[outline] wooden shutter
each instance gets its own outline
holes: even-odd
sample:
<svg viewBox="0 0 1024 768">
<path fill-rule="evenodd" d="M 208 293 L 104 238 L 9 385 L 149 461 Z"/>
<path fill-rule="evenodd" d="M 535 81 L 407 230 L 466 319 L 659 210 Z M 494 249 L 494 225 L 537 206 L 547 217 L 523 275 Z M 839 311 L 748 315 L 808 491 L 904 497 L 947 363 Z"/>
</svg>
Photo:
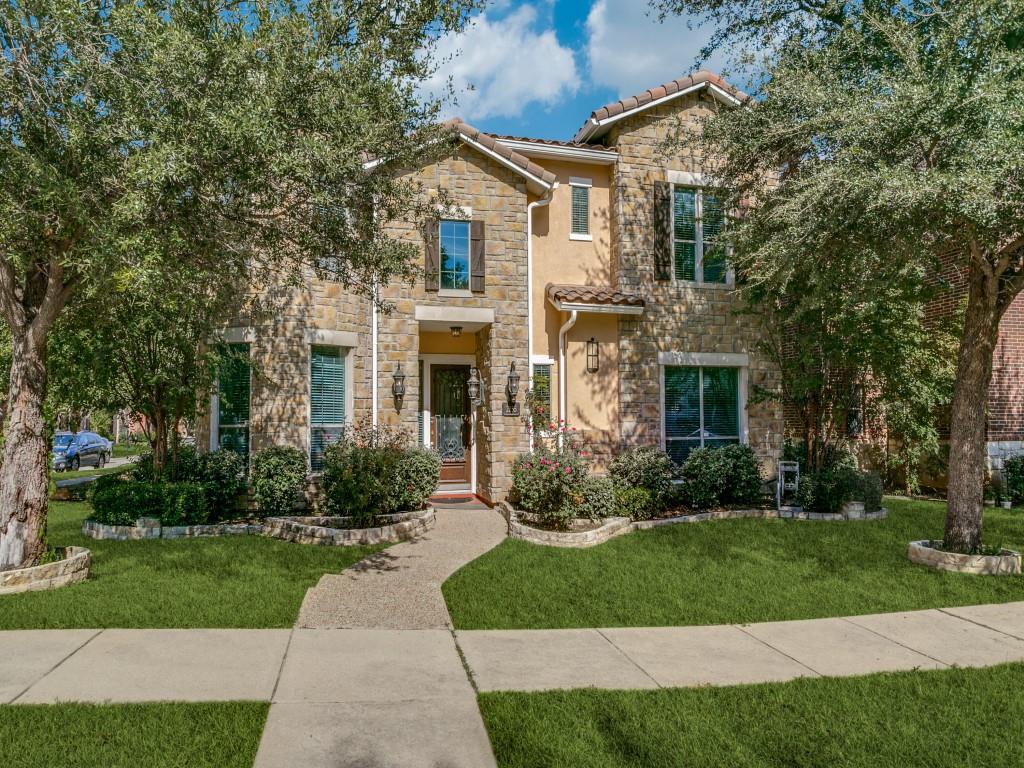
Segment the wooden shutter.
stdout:
<svg viewBox="0 0 1024 768">
<path fill-rule="evenodd" d="M 428 226 L 424 234 L 425 248 L 425 291 L 439 291 L 439 222 L 434 219 Z"/>
<path fill-rule="evenodd" d="M 671 183 L 659 181 L 654 183 L 653 217 L 654 221 L 654 242 L 655 279 L 662 281 L 670 281 L 672 266 L 672 239 L 671 224 L 672 200 Z"/>
<path fill-rule="evenodd" d="M 485 225 L 483 221 L 473 220 L 470 224 L 471 239 L 470 248 L 471 278 L 471 292 L 483 292 L 485 288 Z"/>
</svg>

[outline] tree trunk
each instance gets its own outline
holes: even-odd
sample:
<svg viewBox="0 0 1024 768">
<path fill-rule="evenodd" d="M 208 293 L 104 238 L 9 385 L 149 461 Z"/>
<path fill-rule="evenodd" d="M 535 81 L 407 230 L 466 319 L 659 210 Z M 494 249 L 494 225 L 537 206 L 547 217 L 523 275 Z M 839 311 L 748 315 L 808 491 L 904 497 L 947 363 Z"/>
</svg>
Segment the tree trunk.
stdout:
<svg viewBox="0 0 1024 768">
<path fill-rule="evenodd" d="M 948 509 L 943 542 L 946 548 L 958 552 L 972 552 L 980 545 L 982 538 L 982 519 L 986 455 L 986 409 L 993 365 L 993 356 L 999 328 L 999 280 L 997 276 L 987 275 L 976 259 L 972 258 L 968 278 L 968 299 L 958 357 L 950 426 L 950 448 L 948 478 Z"/>
<path fill-rule="evenodd" d="M 168 430 L 166 413 L 163 408 L 157 407 L 153 412 L 153 426 L 152 450 L 154 475 L 162 478 L 167 463 L 168 441 Z"/>
<path fill-rule="evenodd" d="M 40 343 L 29 333 L 15 333 L 8 400 L 9 418 L 0 470 L 0 571 L 36 564 L 45 548 L 46 517 L 48 509 L 48 452 L 44 427 L 43 408 L 47 384 L 45 340 Z"/>
</svg>

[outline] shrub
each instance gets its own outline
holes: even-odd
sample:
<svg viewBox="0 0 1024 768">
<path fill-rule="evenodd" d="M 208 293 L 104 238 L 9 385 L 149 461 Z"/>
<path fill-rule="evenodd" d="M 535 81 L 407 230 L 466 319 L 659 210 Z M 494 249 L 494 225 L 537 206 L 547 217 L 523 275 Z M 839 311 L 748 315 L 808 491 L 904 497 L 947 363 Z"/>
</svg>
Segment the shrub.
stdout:
<svg viewBox="0 0 1024 768">
<path fill-rule="evenodd" d="M 652 447 L 641 447 L 628 450 L 615 458 L 609 466 L 610 475 L 619 484 L 625 487 L 640 487 L 647 490 L 653 502 L 660 508 L 666 506 L 675 470 L 672 460 L 664 452 Z"/>
<path fill-rule="evenodd" d="M 840 465 L 801 477 L 797 498 L 798 503 L 807 511 L 826 514 L 838 513 L 847 501 L 863 501 L 867 512 L 877 511 L 881 507 L 882 493 L 882 480 L 876 473 L 861 472 L 847 465 Z"/>
<path fill-rule="evenodd" d="M 752 448 L 747 445 L 734 444 L 715 449 L 719 452 L 726 474 L 724 488 L 720 501 L 726 504 L 752 504 L 760 501 L 763 487 L 758 460 Z"/>
<path fill-rule="evenodd" d="M 251 469 L 251 486 L 254 498 L 261 516 L 284 515 L 291 514 L 297 498 L 301 492 L 307 477 L 305 454 L 297 448 L 282 446 L 274 446 L 257 452 L 252 458 Z"/>
<path fill-rule="evenodd" d="M 580 487 L 580 501 L 577 508 L 577 516 L 594 520 L 617 515 L 616 486 L 610 478 L 589 476 L 583 482 Z"/>
<path fill-rule="evenodd" d="M 394 482 L 403 450 L 391 447 L 359 446 L 341 442 L 329 446 L 325 452 L 322 478 L 325 503 L 328 514 L 338 516 L 352 516 L 355 527 L 365 527 L 371 523 L 376 515 L 389 514 L 397 511 L 399 496 L 395 491 Z"/>
<path fill-rule="evenodd" d="M 1003 473 L 1006 489 L 1011 501 L 1015 504 L 1019 504 L 1024 503 L 1024 455 L 1018 455 L 1005 460 L 1003 467 Z"/>
<path fill-rule="evenodd" d="M 588 466 L 579 456 L 571 453 L 551 453 L 545 451 L 534 454 L 524 454 L 518 457 L 513 467 L 513 483 L 509 499 L 520 509 L 538 516 L 541 522 L 557 528 L 565 528 L 571 519 L 577 515 L 583 496 L 582 488 L 588 474 Z"/>
<path fill-rule="evenodd" d="M 214 520 L 222 520 L 237 517 L 238 496 L 246 490 L 246 461 L 237 453 L 227 450 L 222 450 L 201 454 L 197 475 L 190 481 L 199 483 L 203 486 L 210 518 Z"/>
<path fill-rule="evenodd" d="M 646 488 L 637 486 L 625 486 L 620 484 L 615 486 L 615 497 L 617 513 L 622 516 L 629 517 L 635 520 L 643 520 L 651 518 L 655 510 L 655 505 L 650 493 Z"/>
<path fill-rule="evenodd" d="M 157 477 L 154 470 L 152 453 L 148 452 L 141 455 L 133 462 L 131 473 L 136 480 L 152 483 L 164 481 L 171 482 L 201 482 L 201 468 L 205 454 L 199 454 L 195 448 L 190 446 L 180 446 L 178 452 L 176 464 L 168 451 L 167 463 L 162 477 Z"/>
<path fill-rule="evenodd" d="M 436 489 L 440 480 L 441 458 L 437 452 L 421 448 L 413 448 L 404 450 L 395 468 L 396 472 L 394 483 L 394 489 L 398 496 L 396 507 L 401 511 L 421 509 Z"/>
<path fill-rule="evenodd" d="M 720 449 L 708 448 L 697 448 L 690 453 L 680 468 L 680 473 L 685 483 L 682 492 L 686 505 L 694 509 L 707 509 L 719 504 L 724 494 L 727 478 L 727 460 Z"/>
<path fill-rule="evenodd" d="M 90 501 L 93 507 L 93 519 L 102 524 L 109 525 L 134 525 L 137 519 L 144 517 L 160 518 L 164 502 L 162 487 L 156 484 L 120 479 L 115 481 L 98 482 L 92 492 Z"/>
<path fill-rule="evenodd" d="M 162 525 L 169 526 L 201 525 L 208 522 L 209 516 L 205 491 L 202 485 L 195 483 L 183 482 L 179 483 L 167 483 L 157 486 L 148 486 L 160 490 L 162 497 L 162 510 L 159 516 Z"/>
</svg>

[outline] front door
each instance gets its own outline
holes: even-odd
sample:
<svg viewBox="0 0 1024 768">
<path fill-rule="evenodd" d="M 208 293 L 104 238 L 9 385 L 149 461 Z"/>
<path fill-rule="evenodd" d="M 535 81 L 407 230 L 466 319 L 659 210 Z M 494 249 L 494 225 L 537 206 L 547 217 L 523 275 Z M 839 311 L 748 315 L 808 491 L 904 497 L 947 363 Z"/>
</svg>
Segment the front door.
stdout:
<svg viewBox="0 0 1024 768">
<path fill-rule="evenodd" d="M 471 465 L 472 433 L 471 410 L 467 389 L 470 367 L 466 365 L 431 365 L 431 442 L 442 458 L 441 483 L 469 485 L 471 481 Z"/>
</svg>

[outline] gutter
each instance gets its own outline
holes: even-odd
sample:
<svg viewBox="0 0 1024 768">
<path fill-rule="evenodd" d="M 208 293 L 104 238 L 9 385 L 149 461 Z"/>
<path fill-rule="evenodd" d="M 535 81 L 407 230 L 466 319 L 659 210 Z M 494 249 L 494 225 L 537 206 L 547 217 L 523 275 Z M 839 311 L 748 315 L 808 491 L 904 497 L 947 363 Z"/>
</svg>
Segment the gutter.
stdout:
<svg viewBox="0 0 1024 768">
<path fill-rule="evenodd" d="M 565 371 L 565 365 L 567 350 L 566 335 L 576 324 L 578 317 L 578 310 L 572 309 L 568 319 L 561 327 L 559 331 L 559 416 L 562 423 L 567 423 L 566 415 L 567 399 L 567 377 Z M 562 448 L 563 436 L 561 428 L 558 437 L 559 448 Z"/>
<path fill-rule="evenodd" d="M 376 428 L 378 422 L 378 289 L 376 276 L 373 277 L 371 289 L 371 367 L 371 425 Z"/>
<path fill-rule="evenodd" d="M 559 186 L 557 181 L 539 200 L 528 204 L 527 209 L 527 323 L 528 351 L 527 370 L 530 376 L 529 387 L 532 388 L 533 382 L 533 361 L 534 343 L 532 331 L 533 313 L 533 213 L 536 208 L 548 206 L 552 202 L 554 190 Z M 531 453 L 533 449 L 533 431 L 531 430 L 529 439 Z"/>
</svg>

